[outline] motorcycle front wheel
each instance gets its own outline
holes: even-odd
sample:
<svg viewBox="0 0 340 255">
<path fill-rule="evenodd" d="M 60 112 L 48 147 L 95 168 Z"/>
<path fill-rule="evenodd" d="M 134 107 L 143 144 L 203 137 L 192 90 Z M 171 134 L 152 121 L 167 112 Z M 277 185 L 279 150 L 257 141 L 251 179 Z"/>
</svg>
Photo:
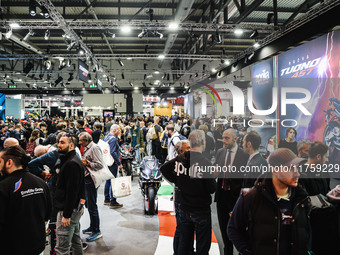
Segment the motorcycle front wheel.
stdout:
<svg viewBox="0 0 340 255">
<path fill-rule="evenodd" d="M 156 196 L 154 187 L 150 187 L 149 186 L 147 195 L 148 201 L 148 214 L 150 215 L 154 215 L 156 211 L 155 204 L 155 196 Z"/>
</svg>

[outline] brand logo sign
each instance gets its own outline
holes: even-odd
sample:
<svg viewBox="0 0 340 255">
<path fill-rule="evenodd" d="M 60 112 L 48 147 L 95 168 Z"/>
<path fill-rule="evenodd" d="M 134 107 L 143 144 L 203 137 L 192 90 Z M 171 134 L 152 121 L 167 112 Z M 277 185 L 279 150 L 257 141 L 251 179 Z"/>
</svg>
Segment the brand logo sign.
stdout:
<svg viewBox="0 0 340 255">
<path fill-rule="evenodd" d="M 288 104 L 294 105 L 305 115 L 311 115 L 311 113 L 305 108 L 303 104 L 308 102 L 311 98 L 311 94 L 309 90 L 303 88 L 299 88 L 281 87 L 281 115 L 286 115 L 286 110 Z M 233 100 L 233 115 L 244 115 L 245 113 L 244 109 L 245 103 L 245 97 L 242 90 L 238 87 L 232 84 L 218 84 L 218 86 L 223 86 L 225 90 L 230 90 Z M 277 92 L 278 94 L 277 88 L 272 88 L 272 105 L 270 109 L 264 110 L 257 110 L 253 105 L 253 97 L 252 88 L 247 88 L 247 98 L 248 108 L 250 112 L 256 115 L 260 115 L 264 116 L 274 113 L 277 107 Z M 288 93 L 292 93 L 304 95 L 304 97 L 299 99 L 292 99 L 288 98 Z"/>
</svg>

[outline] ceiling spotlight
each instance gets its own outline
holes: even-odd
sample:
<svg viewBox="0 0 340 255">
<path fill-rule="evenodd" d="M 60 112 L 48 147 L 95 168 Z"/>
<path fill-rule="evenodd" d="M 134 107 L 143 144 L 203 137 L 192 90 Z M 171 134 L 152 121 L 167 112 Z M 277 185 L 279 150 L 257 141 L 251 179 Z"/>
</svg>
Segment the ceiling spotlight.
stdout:
<svg viewBox="0 0 340 255">
<path fill-rule="evenodd" d="M 178 29 L 179 25 L 179 24 L 175 22 L 171 22 L 169 25 L 168 29 L 169 27 L 169 31 L 170 30 L 174 31 Z"/>
<path fill-rule="evenodd" d="M 228 60 L 224 60 L 224 64 L 226 65 L 230 65 L 230 61 Z"/>
<path fill-rule="evenodd" d="M 124 73 L 121 73 L 122 80 L 123 79 L 125 79 Z"/>
<path fill-rule="evenodd" d="M 241 29 L 235 29 L 234 32 L 235 35 L 242 35 L 243 34 L 243 30 Z"/>
<path fill-rule="evenodd" d="M 158 74 L 159 74 L 159 71 L 156 71 L 153 73 Z"/>
<path fill-rule="evenodd" d="M 68 78 L 68 82 L 72 81 L 74 79 L 73 74 L 74 73 L 69 73 L 70 77 Z"/>
<path fill-rule="evenodd" d="M 221 42 L 222 44 L 222 39 L 220 33 L 219 35 L 218 31 L 216 31 L 215 39 L 216 43 L 220 44 Z"/>
<path fill-rule="evenodd" d="M 84 55 L 85 52 L 84 51 L 81 47 L 79 47 L 78 52 L 79 55 Z"/>
<path fill-rule="evenodd" d="M 257 42 L 255 42 L 253 46 L 255 48 L 259 48 L 260 46 L 261 45 Z"/>
<path fill-rule="evenodd" d="M 157 57 L 160 59 L 164 59 L 165 57 L 165 55 L 161 54 Z"/>
<path fill-rule="evenodd" d="M 120 66 L 124 67 L 124 63 L 119 59 L 118 58 L 118 62 Z"/>
<path fill-rule="evenodd" d="M 30 0 L 29 7 L 29 12 L 31 16 L 35 16 L 36 14 L 36 7 L 35 0 Z"/>
<path fill-rule="evenodd" d="M 12 23 L 8 25 L 13 29 L 21 28 L 19 27 L 21 26 L 17 23 Z"/>
<path fill-rule="evenodd" d="M 125 25 L 121 27 L 121 32 L 127 34 L 125 33 L 130 33 L 131 31 L 131 27 L 127 25 Z"/>
<path fill-rule="evenodd" d="M 25 36 L 23 39 L 23 41 L 27 41 L 29 38 L 29 37 L 34 35 L 35 34 L 33 30 L 29 30 L 29 31 Z"/>
<path fill-rule="evenodd" d="M 153 75 L 151 74 L 149 74 L 145 76 L 147 77 L 145 78 L 149 79 L 153 78 Z"/>
<path fill-rule="evenodd" d="M 12 35 L 13 33 L 12 28 L 8 28 L 10 29 L 5 33 L 5 36 L 8 40 Z"/>
<path fill-rule="evenodd" d="M 69 45 L 68 43 L 67 49 L 68 51 L 72 50 L 76 43 L 74 40 L 73 43 L 72 41 Z"/>
<path fill-rule="evenodd" d="M 248 60 L 250 60 L 254 57 L 255 53 L 253 52 L 248 56 Z"/>
<path fill-rule="evenodd" d="M 44 37 L 45 40 L 49 40 L 50 35 L 50 31 L 48 30 L 46 30 Z"/>
<path fill-rule="evenodd" d="M 148 32 L 146 29 L 144 29 L 141 31 L 142 32 L 138 34 L 138 38 L 140 38 L 140 39 L 146 36 Z"/>
<path fill-rule="evenodd" d="M 145 12 L 149 15 L 149 20 L 152 21 L 153 21 L 153 9 L 150 9 Z"/>
<path fill-rule="evenodd" d="M 57 86 L 63 79 L 60 75 L 55 82 L 54 86 Z"/>
<path fill-rule="evenodd" d="M 252 39 L 256 38 L 259 34 L 257 30 L 252 31 L 254 32 L 248 37 L 251 39 Z"/>
<path fill-rule="evenodd" d="M 218 71 L 214 68 L 213 67 L 211 71 L 214 73 L 216 73 Z"/>
<path fill-rule="evenodd" d="M 161 39 L 165 36 L 163 34 L 157 31 L 154 33 L 159 36 L 160 40 Z"/>
<path fill-rule="evenodd" d="M 43 17 L 47 19 L 47 18 L 51 17 L 50 16 L 45 6 L 41 6 L 40 9 L 41 7 L 41 13 L 40 13 Z"/>
<path fill-rule="evenodd" d="M 129 85 L 133 87 L 134 85 L 130 80 Z"/>
<path fill-rule="evenodd" d="M 274 16 L 274 13 L 268 13 L 267 18 L 267 24 L 271 24 Z"/>
</svg>

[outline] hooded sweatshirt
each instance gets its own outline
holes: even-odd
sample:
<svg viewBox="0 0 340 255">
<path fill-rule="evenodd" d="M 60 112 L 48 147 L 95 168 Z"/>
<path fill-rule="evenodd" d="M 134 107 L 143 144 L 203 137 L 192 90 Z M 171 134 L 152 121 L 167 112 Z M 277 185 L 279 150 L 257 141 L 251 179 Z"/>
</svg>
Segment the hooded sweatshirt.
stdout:
<svg viewBox="0 0 340 255">
<path fill-rule="evenodd" d="M 189 152 L 189 151 L 177 156 L 177 157 L 163 165 L 160 170 L 165 178 L 169 181 L 175 184 L 179 191 L 178 202 L 180 203 L 181 209 L 191 212 L 197 213 L 198 212 L 210 212 L 210 207 L 212 200 L 211 196 L 216 190 L 216 182 L 214 178 L 207 178 L 207 175 L 203 178 L 202 174 L 197 172 L 195 166 L 208 166 L 212 164 L 203 157 L 201 153 L 197 152 Z"/>
</svg>

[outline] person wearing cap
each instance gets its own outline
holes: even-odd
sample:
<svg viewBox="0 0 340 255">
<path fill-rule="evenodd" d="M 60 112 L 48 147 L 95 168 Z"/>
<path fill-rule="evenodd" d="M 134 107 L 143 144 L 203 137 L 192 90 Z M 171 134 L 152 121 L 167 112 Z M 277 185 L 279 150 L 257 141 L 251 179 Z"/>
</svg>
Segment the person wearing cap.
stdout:
<svg viewBox="0 0 340 255">
<path fill-rule="evenodd" d="M 271 153 L 268 160 L 270 172 L 258 178 L 253 189 L 247 192 L 243 192 L 240 196 L 232 212 L 227 229 L 229 237 L 239 252 L 243 255 L 255 254 L 264 255 L 280 255 L 311 254 L 309 245 L 311 240 L 311 233 L 309 221 L 310 202 L 306 191 L 298 185 L 299 178 L 299 174 L 296 167 L 303 159 L 299 158 L 290 150 L 286 148 L 281 148 Z"/>
</svg>

